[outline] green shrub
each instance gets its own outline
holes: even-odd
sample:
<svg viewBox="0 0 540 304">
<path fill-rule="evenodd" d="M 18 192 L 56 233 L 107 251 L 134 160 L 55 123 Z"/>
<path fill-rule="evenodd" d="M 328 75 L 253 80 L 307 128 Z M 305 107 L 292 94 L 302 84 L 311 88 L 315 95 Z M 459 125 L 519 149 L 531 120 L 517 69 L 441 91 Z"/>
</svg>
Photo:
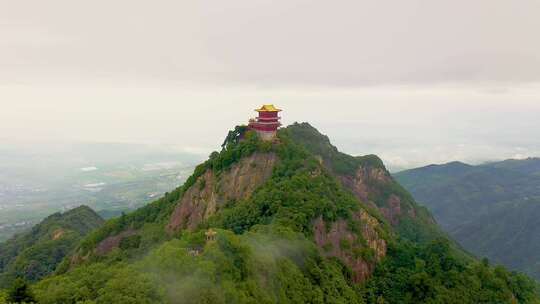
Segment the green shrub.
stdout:
<svg viewBox="0 0 540 304">
<path fill-rule="evenodd" d="M 28 284 L 25 280 L 21 278 L 17 278 L 12 284 L 12 285 L 8 290 L 6 299 L 8 303 L 34 303 L 35 301 L 34 297 L 30 289 Z"/>
<path fill-rule="evenodd" d="M 141 236 L 139 235 L 131 235 L 133 236 L 128 236 L 121 239 L 119 246 L 122 250 L 126 250 L 139 248 L 139 247 L 141 243 Z"/>
</svg>

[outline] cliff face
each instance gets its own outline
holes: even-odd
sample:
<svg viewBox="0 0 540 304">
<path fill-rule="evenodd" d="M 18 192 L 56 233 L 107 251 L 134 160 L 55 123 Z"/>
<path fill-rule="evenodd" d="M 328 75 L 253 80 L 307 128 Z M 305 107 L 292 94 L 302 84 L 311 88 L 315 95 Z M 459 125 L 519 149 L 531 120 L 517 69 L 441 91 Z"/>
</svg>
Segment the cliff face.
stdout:
<svg viewBox="0 0 540 304">
<path fill-rule="evenodd" d="M 373 272 L 377 263 L 387 254 L 387 242 L 393 237 L 389 227 L 381 219 L 386 216 L 392 224 L 396 223 L 403 210 L 401 197 L 386 193 L 383 188 L 395 182 L 381 164 L 379 159 L 371 157 L 368 161 L 348 156 L 352 163 L 345 163 L 345 171 L 336 170 L 334 159 L 324 152 L 338 153 L 328 140 L 316 139 L 316 143 L 322 146 L 319 154 L 302 147 L 305 137 L 289 138 L 284 134 L 281 142 L 268 145 L 247 138 L 224 150 L 206 163 L 200 172 L 196 172 L 188 187 L 182 190 L 178 196 L 170 200 L 174 207 L 166 216 L 165 228 L 170 237 L 181 231 L 195 231 L 212 217 L 211 225 L 241 233 L 258 224 L 266 225 L 271 224 L 285 225 L 311 238 L 322 256 L 337 258 L 352 270 L 352 280 L 357 283 L 365 281 Z M 98 242 L 90 251 L 102 257 L 120 246 L 123 239 L 139 235 L 142 225 L 131 223 L 127 220 L 121 229 L 116 229 Z M 76 256 L 71 264 L 85 258 L 87 251 Z M 226 159 L 228 165 L 221 168 Z M 244 152 L 255 146 L 255 150 Z"/>
<path fill-rule="evenodd" d="M 331 143 L 328 137 L 324 135 L 307 123 L 295 123 L 282 130 L 295 141 L 303 146 L 307 150 L 320 159 L 325 168 L 340 181 L 342 185 L 355 195 L 362 204 L 373 208 L 377 208 L 384 217 L 396 230 L 401 236 L 414 241 L 427 241 L 442 236 L 442 233 L 431 215 L 425 208 L 420 207 L 403 187 L 397 183 L 386 169 L 381 159 L 374 155 L 359 156 L 355 157 L 341 152 Z"/>
<path fill-rule="evenodd" d="M 362 167 L 358 168 L 353 176 L 344 175 L 340 175 L 339 177 L 342 183 L 347 187 L 361 200 L 365 202 L 369 202 L 369 196 L 374 190 L 372 186 L 373 182 L 382 183 L 390 183 L 390 178 L 383 169 L 379 168 L 366 168 Z"/>
<path fill-rule="evenodd" d="M 353 214 L 352 221 L 359 231 L 353 232 L 348 222 L 342 219 L 331 223 L 327 223 L 320 217 L 315 220 L 313 226 L 315 242 L 324 256 L 338 258 L 349 267 L 353 272 L 353 281 L 357 283 L 365 281 L 372 273 L 377 263 L 386 255 L 387 247 L 386 241 L 382 239 L 377 230 L 379 226 L 379 221 L 366 212 L 362 210 Z"/>
<path fill-rule="evenodd" d="M 354 157 L 340 152 L 330 144 L 329 140 L 307 124 L 295 125 L 278 131 L 278 141 L 264 142 L 253 132 L 240 127 L 229 133 L 221 151 L 212 153 L 209 159 L 198 166 L 186 183 L 159 199 L 131 213 L 110 221 L 86 237 L 70 260 L 65 259 L 54 276 L 31 287 L 39 303 L 64 303 L 76 299 L 82 302 L 116 303 L 121 302 L 174 303 L 181 299 L 189 299 L 192 303 L 223 302 L 277 303 L 292 301 L 296 303 L 402 303 L 449 303 L 456 299 L 470 304 L 484 298 L 497 303 L 537 303 L 535 285 L 502 269 L 494 269 L 484 264 L 473 264 L 453 250 L 449 241 L 443 237 L 431 243 L 436 231 L 430 217 L 390 175 L 377 156 Z M 54 227 L 47 236 L 57 242 L 68 238 L 67 230 Z M 211 240 L 205 238 L 210 227 L 215 233 Z M 78 267 L 85 262 L 89 267 Z M 78 288 L 60 288 L 71 285 Z"/>
<path fill-rule="evenodd" d="M 278 161 L 278 157 L 274 152 L 266 153 L 256 152 L 250 156 L 242 158 L 228 169 L 217 174 L 211 169 L 206 170 L 184 194 L 176 206 L 166 227 L 170 234 L 182 230 L 194 231 L 204 221 L 224 208 L 229 207 L 240 201 L 249 204 L 257 204 L 250 199 L 255 190 L 263 185 L 272 175 L 273 170 Z M 312 227 L 314 242 L 323 256 L 338 258 L 353 271 L 353 282 L 363 282 L 373 271 L 377 262 L 386 255 L 387 243 L 380 234 L 382 230 L 379 221 L 360 207 L 348 220 L 338 219 L 332 222 L 326 222 L 321 215 L 312 220 Z M 314 184 L 318 178 L 332 178 L 323 174 L 324 166 L 320 163 L 309 171 L 309 178 Z M 275 191 L 288 191 L 276 186 Z M 334 204 L 338 205 L 344 203 L 336 200 Z"/>
<path fill-rule="evenodd" d="M 201 176 L 197 180 L 195 184 L 186 191 L 172 214 L 167 228 L 170 233 L 184 229 L 194 230 L 203 220 L 207 219 L 226 203 L 249 198 L 255 189 L 262 185 L 271 175 L 274 167 L 277 161 L 277 157 L 275 153 L 254 153 L 253 155 L 244 158 L 227 170 L 218 175 L 212 170 L 208 170 Z"/>
<path fill-rule="evenodd" d="M 397 226 L 400 222 L 400 216 L 407 216 L 411 218 L 416 217 L 414 206 L 409 205 L 402 208 L 402 199 L 398 193 L 391 193 L 388 197 L 382 198 L 385 194 L 381 188 L 390 187 L 395 183 L 390 175 L 385 169 L 381 168 L 360 166 L 356 171 L 354 175 L 338 175 L 341 182 L 346 187 L 361 201 L 373 207 L 377 207 L 383 215 L 393 226 Z M 407 213 L 403 215 L 404 208 Z M 378 201 L 376 204 L 374 200 Z"/>
<path fill-rule="evenodd" d="M 119 248 L 120 246 L 121 241 L 126 238 L 134 235 L 138 232 L 132 229 L 128 229 L 128 230 L 123 231 L 115 235 L 111 236 L 108 237 L 99 243 L 94 252 L 98 255 L 105 255 L 110 252 L 114 249 Z M 73 263 L 77 262 L 78 261 L 74 260 Z"/>
</svg>

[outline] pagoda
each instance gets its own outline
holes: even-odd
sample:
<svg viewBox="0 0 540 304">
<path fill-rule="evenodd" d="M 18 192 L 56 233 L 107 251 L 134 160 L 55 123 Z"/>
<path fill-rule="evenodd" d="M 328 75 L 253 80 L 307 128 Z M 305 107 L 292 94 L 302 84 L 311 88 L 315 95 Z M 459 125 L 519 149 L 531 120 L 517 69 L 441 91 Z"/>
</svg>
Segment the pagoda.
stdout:
<svg viewBox="0 0 540 304">
<path fill-rule="evenodd" d="M 253 130 L 258 134 L 261 139 L 266 140 L 273 140 L 276 136 L 277 130 L 282 124 L 278 121 L 282 118 L 277 115 L 282 110 L 277 108 L 273 104 L 262 105 L 259 109 L 254 110 L 258 113 L 258 117 L 250 119 L 248 126 L 251 130 Z"/>
<path fill-rule="evenodd" d="M 206 240 L 207 242 L 211 242 L 215 241 L 215 239 L 217 232 L 210 228 L 205 232 Z"/>
</svg>

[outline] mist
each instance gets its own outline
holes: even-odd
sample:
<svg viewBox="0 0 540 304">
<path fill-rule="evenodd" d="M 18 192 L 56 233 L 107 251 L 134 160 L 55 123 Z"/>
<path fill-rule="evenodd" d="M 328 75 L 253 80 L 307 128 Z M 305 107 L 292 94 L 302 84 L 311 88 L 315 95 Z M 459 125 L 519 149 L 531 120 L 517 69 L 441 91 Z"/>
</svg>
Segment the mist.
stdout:
<svg viewBox="0 0 540 304">
<path fill-rule="evenodd" d="M 307 121 L 329 136 L 342 151 L 357 155 L 372 153 L 379 154 L 392 170 L 457 160 L 475 163 L 507 158 L 521 158 L 540 155 L 540 145 L 536 130 L 540 128 L 540 41 L 537 36 L 539 1 L 341 1 L 337 3 L 299 0 L 279 3 L 263 0 L 205 4 L 186 1 L 163 1 L 152 5 L 142 1 L 95 1 L 83 4 L 65 0 L 17 2 L 0 0 L 0 139 L 2 143 L 25 142 L 35 147 L 52 142 L 97 142 L 172 145 L 204 156 L 218 148 L 228 130 L 252 117 L 254 109 L 264 103 L 273 103 L 284 109 L 282 122 Z"/>
</svg>

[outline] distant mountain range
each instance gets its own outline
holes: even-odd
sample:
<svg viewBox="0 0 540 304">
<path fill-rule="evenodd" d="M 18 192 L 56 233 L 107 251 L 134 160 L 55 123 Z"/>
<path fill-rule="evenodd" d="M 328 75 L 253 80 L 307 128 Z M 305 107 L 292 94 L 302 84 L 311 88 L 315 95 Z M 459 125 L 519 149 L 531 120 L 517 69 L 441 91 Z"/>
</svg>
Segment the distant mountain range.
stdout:
<svg viewBox="0 0 540 304">
<path fill-rule="evenodd" d="M 468 250 L 478 256 L 485 256 L 494 262 L 503 264 L 513 269 L 525 272 L 540 280 L 540 158 L 529 158 L 522 160 L 507 160 L 474 166 L 459 162 L 453 162 L 441 165 L 433 165 L 401 172 L 394 174 L 398 181 L 411 192 L 418 202 L 428 207 L 441 226 Z"/>
</svg>

